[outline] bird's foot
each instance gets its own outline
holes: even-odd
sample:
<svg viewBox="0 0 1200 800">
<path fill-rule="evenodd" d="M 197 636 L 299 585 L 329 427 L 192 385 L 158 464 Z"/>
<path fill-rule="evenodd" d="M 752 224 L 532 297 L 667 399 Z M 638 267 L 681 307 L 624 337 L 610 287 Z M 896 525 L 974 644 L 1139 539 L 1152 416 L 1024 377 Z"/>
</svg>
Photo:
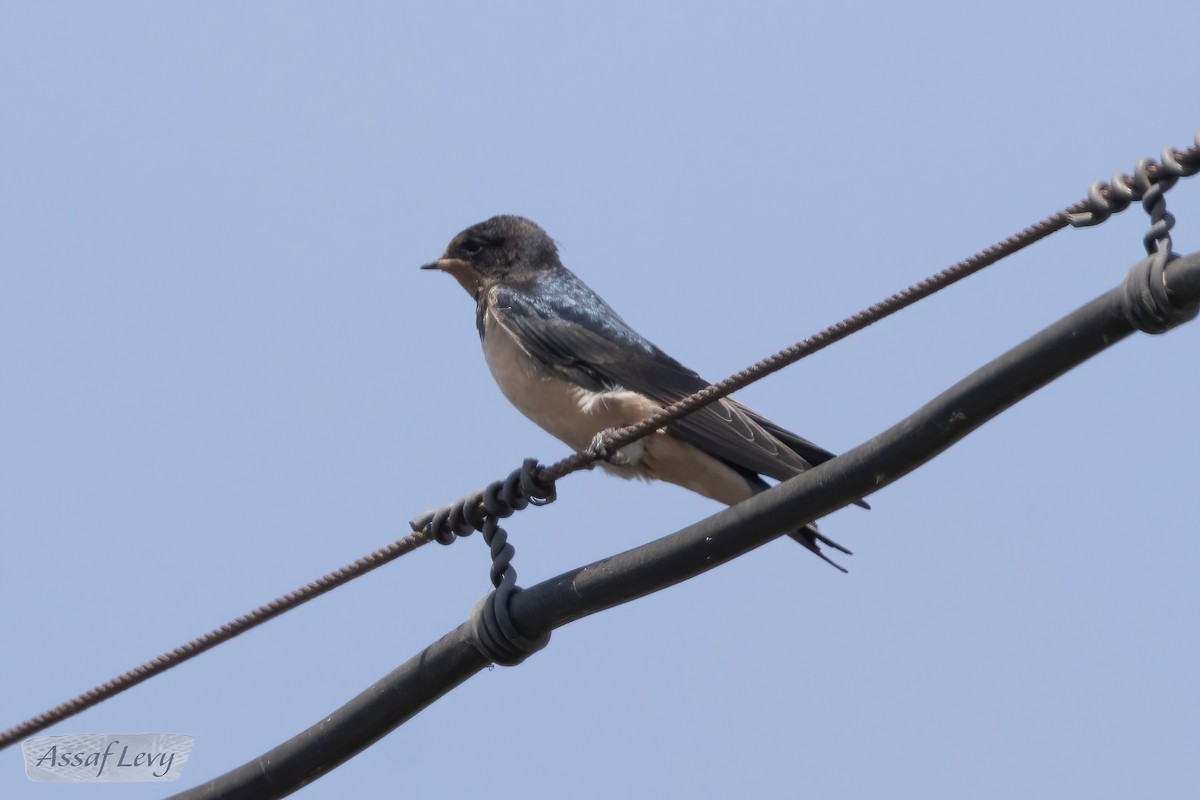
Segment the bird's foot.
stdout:
<svg viewBox="0 0 1200 800">
<path fill-rule="evenodd" d="M 607 429 L 596 434 L 587 448 L 587 452 L 610 465 L 619 467 L 631 465 L 632 461 L 621 449 L 610 449 L 610 439 L 613 429 Z"/>
</svg>

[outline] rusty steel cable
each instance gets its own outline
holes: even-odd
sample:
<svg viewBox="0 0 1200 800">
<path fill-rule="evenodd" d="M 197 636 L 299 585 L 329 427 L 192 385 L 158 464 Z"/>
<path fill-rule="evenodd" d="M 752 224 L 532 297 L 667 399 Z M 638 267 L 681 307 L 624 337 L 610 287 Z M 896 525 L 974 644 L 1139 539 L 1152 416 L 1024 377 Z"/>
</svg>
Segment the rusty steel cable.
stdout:
<svg viewBox="0 0 1200 800">
<path fill-rule="evenodd" d="M 1097 225 L 1141 198 L 1154 187 L 1169 189 L 1181 177 L 1195 174 L 1200 165 L 1200 136 L 1198 132 L 1194 147 L 1181 151 L 1170 148 L 1163 151 L 1161 164 L 1144 158 L 1138 162 L 1134 176 L 1119 174 L 1108 183 L 1098 182 L 1091 186 L 1088 197 L 961 261 L 807 338 L 792 345 L 717 383 L 700 390 L 633 425 L 610 431 L 598 437 L 589 448 L 571 455 L 544 469 L 541 474 L 543 480 L 551 481 L 587 467 L 610 452 L 621 448 L 760 379 L 794 363 L 917 302 L 954 283 L 1068 226 L 1083 227 Z"/>
<path fill-rule="evenodd" d="M 1081 201 L 995 244 L 990 247 L 890 296 L 879 302 L 730 376 L 664 408 L 634 425 L 612 430 L 597 438 L 589 448 L 571 455 L 547 467 L 542 473 L 543 479 L 553 480 L 584 468 L 600 458 L 747 386 L 871 325 L 1024 248 L 1069 225 L 1070 214 L 1083 208 L 1086 201 Z"/>
<path fill-rule="evenodd" d="M 428 542 L 428 536 L 415 532 L 318 579 L 288 593 L 196 638 L 24 722 L 0 733 L 0 750 L 57 722 L 72 716 L 226 641 L 397 558 Z"/>
<path fill-rule="evenodd" d="M 652 432 L 840 340 L 1068 226 L 1083 227 L 1099 224 L 1143 196 L 1148 188 L 1162 181 L 1168 189 L 1178 178 L 1195 174 L 1200 167 L 1200 133 L 1193 146 L 1185 150 L 1165 149 L 1159 162 L 1140 160 L 1134 178 L 1120 173 L 1111 181 L 1092 184 L 1088 197 L 961 261 L 725 379 L 668 406 L 635 425 L 600 434 L 591 446 L 538 471 L 537 480 L 553 489 L 553 482 Z M 499 481 L 449 506 L 416 518 L 413 533 L 280 597 L 69 700 L 0 733 L 0 750 L 74 715 L 420 547 L 438 537 L 448 540 L 481 529 L 488 516 L 485 498 L 494 497 L 505 482 Z"/>
</svg>

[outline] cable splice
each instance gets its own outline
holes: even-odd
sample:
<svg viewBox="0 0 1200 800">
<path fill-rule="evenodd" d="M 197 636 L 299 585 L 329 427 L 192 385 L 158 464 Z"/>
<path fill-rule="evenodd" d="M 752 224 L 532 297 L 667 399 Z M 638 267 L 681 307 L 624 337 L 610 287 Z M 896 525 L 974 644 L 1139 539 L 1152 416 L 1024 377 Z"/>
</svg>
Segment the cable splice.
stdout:
<svg viewBox="0 0 1200 800">
<path fill-rule="evenodd" d="M 1172 252 L 1171 232 L 1176 220 L 1166 207 L 1165 193 L 1178 180 L 1178 176 L 1169 176 L 1152 183 L 1148 176 L 1149 159 L 1140 160 L 1135 171 L 1134 185 L 1141 195 L 1142 204 L 1151 219 L 1151 226 L 1142 240 L 1149 256 L 1129 270 L 1123 283 L 1122 308 L 1126 317 L 1137 329 L 1150 334 L 1160 334 L 1194 318 L 1200 313 L 1200 300 L 1181 305 L 1175 302 L 1167 287 L 1165 272 L 1168 264 L 1180 257 Z"/>
<path fill-rule="evenodd" d="M 519 631 L 513 622 L 509 611 L 511 598 L 523 590 L 515 584 L 517 575 L 511 567 L 507 570 L 512 576 L 511 580 L 505 578 L 496 589 L 480 600 L 473 609 L 470 619 L 470 641 L 477 651 L 494 664 L 505 666 L 514 666 L 520 664 L 530 655 L 544 648 L 552 636 L 548 630 L 531 639 Z"/>
<path fill-rule="evenodd" d="M 1160 334 L 1195 318 L 1200 312 L 1200 300 L 1182 306 L 1175 302 L 1166 287 L 1164 277 L 1166 267 L 1178 259 L 1177 255 L 1168 258 L 1164 252 L 1145 258 L 1129 270 L 1123 283 L 1122 310 L 1125 316 L 1138 330 L 1150 334 Z"/>
<path fill-rule="evenodd" d="M 1123 212 L 1133 201 L 1141 199 L 1152 186 L 1161 184 L 1164 191 L 1172 187 L 1179 178 L 1195 175 L 1200 169 L 1200 131 L 1195 136 L 1195 145 L 1184 152 L 1171 147 L 1164 149 L 1157 163 L 1145 157 L 1136 164 L 1134 177 L 1118 172 L 1110 182 L 1098 181 L 1089 186 L 1087 198 L 1079 210 L 1073 210 L 1068 216 L 1069 224 L 1075 227 L 1088 227 L 1102 223 L 1113 214 Z"/>
<path fill-rule="evenodd" d="M 516 585 L 517 573 L 511 562 L 516 553 L 499 521 L 530 505 L 546 505 L 557 499 L 554 482 L 543 479 L 538 461 L 531 458 L 502 481 L 496 481 L 450 505 L 421 515 L 409 522 L 415 533 L 425 532 L 440 544 L 447 545 L 478 530 L 488 545 L 492 559 L 490 579 L 495 589 L 477 603 L 470 618 L 470 639 L 473 646 L 489 661 L 504 666 L 514 666 L 546 646 L 550 638 L 548 631 L 534 637 L 527 637 L 513 625 L 508 609 L 511 597 L 522 590 Z"/>
<path fill-rule="evenodd" d="M 541 506 L 554 502 L 557 496 L 553 478 L 546 478 L 536 459 L 530 458 L 501 481 L 497 481 L 447 506 L 423 513 L 410 521 L 410 526 L 415 533 L 425 532 L 441 545 L 453 544 L 457 537 L 469 536 L 476 531 L 483 531 L 484 525 L 489 517 L 506 518 L 530 505 Z"/>
</svg>

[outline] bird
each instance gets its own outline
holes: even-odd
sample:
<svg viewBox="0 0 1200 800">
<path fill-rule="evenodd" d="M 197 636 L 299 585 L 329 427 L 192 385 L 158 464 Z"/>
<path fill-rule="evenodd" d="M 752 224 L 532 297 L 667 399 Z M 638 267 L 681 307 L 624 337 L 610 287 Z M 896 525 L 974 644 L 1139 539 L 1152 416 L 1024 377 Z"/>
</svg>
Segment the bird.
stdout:
<svg viewBox="0 0 1200 800">
<path fill-rule="evenodd" d="M 605 301 L 562 264 L 555 241 L 538 224 L 517 215 L 498 215 L 463 230 L 451 240 L 441 257 L 420 267 L 451 274 L 476 303 L 476 325 L 487 365 L 504 396 L 527 418 L 576 451 L 589 447 L 604 430 L 635 424 L 667 405 L 709 385 L 699 374 L 678 362 L 628 325 Z M 600 466 L 621 477 L 665 480 L 730 506 L 770 487 L 764 477 L 782 481 L 834 457 L 833 453 L 785 429 L 732 399 L 723 398 L 605 457 Z M 821 544 L 850 555 L 851 551 L 823 535 L 814 522 L 787 534 L 837 569 L 847 571 L 822 551 Z"/>
</svg>

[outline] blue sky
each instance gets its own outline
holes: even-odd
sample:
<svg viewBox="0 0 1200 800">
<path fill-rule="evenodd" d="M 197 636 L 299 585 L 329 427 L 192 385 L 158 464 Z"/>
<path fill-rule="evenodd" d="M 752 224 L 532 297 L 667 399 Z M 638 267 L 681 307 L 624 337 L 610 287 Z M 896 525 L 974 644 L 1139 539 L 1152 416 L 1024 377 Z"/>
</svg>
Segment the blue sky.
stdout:
<svg viewBox="0 0 1200 800">
<path fill-rule="evenodd" d="M 1196 59 L 1178 36 L 1200 22 L 1196 4 L 1169 0 L 1143 12 L 1132 3 L 802 4 L 5 3 L 0 31 L 0 369 L 0 467 L 1 728 L 20 721 L 406 533 L 409 518 L 501 477 L 528 456 L 554 462 L 568 451 L 507 406 L 483 365 L 469 299 L 449 277 L 417 271 L 463 227 L 499 212 L 528 215 L 558 240 L 565 263 L 662 348 L 715 381 L 1082 197 L 1089 184 L 1194 136 Z M 871 500 L 875 509 L 839 511 L 823 527 L 857 552 L 842 576 L 784 539 L 686 584 L 566 627 L 521 668 L 486 671 L 299 797 L 495 795 L 617 795 L 1047 798 L 1191 797 L 1200 783 L 1195 494 L 1199 326 L 1136 337 L 1089 362 Z M 476 537 L 448 548 L 428 547 L 48 732 L 186 732 L 197 743 L 178 790 L 223 773 L 310 725 L 461 621 L 488 587 L 486 550 Z M 887 427 L 987 360 L 1116 283 L 1139 257 L 1146 216 L 1134 208 L 1095 230 L 1068 231 L 737 395 L 744 403 L 829 448 L 844 451 Z M 557 504 L 518 515 L 508 526 L 525 586 L 672 531 L 719 508 L 682 490 L 583 473 L 562 480 Z M 159 797 L 167 786 L 63 788 L 27 782 L 17 747 L 0 754 L 0 796 Z M 1200 248 L 1200 183 L 1187 180 L 1169 194 L 1181 252 Z"/>
</svg>

